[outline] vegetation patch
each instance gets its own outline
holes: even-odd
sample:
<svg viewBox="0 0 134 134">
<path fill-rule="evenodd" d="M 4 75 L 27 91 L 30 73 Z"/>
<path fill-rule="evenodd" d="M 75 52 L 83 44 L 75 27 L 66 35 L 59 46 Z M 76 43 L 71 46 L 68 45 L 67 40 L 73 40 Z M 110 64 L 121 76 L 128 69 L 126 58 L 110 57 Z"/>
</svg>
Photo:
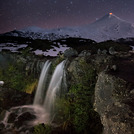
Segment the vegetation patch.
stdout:
<svg viewBox="0 0 134 134">
<path fill-rule="evenodd" d="M 0 80 L 3 80 L 5 83 L 5 87 L 10 88 L 17 90 L 18 90 L 31 93 L 34 89 L 36 87 L 37 81 L 32 74 L 30 75 L 26 75 L 26 73 L 24 63 L 18 62 L 13 62 L 11 65 L 11 63 L 6 67 L 4 68 L 0 68 Z"/>
<path fill-rule="evenodd" d="M 33 134 L 51 134 L 52 131 L 52 127 L 49 125 L 40 124 L 34 127 L 34 131 Z"/>
</svg>

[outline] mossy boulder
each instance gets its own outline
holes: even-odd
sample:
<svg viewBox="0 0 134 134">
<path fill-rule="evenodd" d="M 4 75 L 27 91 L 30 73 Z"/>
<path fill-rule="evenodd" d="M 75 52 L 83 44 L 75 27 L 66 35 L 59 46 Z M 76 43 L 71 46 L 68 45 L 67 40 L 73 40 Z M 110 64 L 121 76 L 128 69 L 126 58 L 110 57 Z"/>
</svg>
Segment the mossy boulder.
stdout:
<svg viewBox="0 0 134 134">
<path fill-rule="evenodd" d="M 64 56 L 65 58 L 74 57 L 78 55 L 78 53 L 75 49 L 71 48 L 70 48 L 66 50 L 65 49 Z"/>
</svg>

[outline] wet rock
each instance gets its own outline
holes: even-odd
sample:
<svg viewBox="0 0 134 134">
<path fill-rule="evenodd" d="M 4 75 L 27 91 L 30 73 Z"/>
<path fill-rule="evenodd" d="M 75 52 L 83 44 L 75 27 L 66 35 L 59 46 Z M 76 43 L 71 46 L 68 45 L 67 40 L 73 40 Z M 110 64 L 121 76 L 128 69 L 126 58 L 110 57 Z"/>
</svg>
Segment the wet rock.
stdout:
<svg viewBox="0 0 134 134">
<path fill-rule="evenodd" d="M 24 125 L 26 125 L 26 121 L 31 121 L 35 119 L 36 117 L 36 116 L 28 112 L 26 112 L 22 113 L 18 118 L 16 122 L 15 120 L 15 123 L 14 123 L 17 128 L 22 127 Z"/>
<path fill-rule="evenodd" d="M 8 118 L 8 123 L 14 123 L 15 119 L 16 119 L 17 115 L 16 113 L 11 113 Z"/>
<path fill-rule="evenodd" d="M 0 131 L 4 129 L 3 128 L 6 126 L 2 123 L 0 123 Z"/>
</svg>

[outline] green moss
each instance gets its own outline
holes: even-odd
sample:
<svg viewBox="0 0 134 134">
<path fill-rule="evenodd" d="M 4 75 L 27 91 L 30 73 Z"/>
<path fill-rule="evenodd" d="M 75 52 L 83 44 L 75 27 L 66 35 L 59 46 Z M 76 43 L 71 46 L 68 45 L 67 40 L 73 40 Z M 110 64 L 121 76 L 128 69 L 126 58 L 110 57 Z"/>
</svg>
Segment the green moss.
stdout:
<svg viewBox="0 0 134 134">
<path fill-rule="evenodd" d="M 38 81 L 36 80 L 31 83 L 29 83 L 27 84 L 25 89 L 24 90 L 26 93 L 31 94 L 33 93 L 31 92 L 34 92 L 37 87 Z"/>
<path fill-rule="evenodd" d="M 38 124 L 40 125 L 38 125 L 34 127 L 34 131 L 33 134 L 51 134 L 52 129 L 50 125 Z"/>
<path fill-rule="evenodd" d="M 80 133 L 86 134 L 90 133 L 95 134 L 101 134 L 103 126 L 102 128 L 101 122 L 99 116 L 93 109 L 94 87 L 95 89 L 96 77 L 97 75 L 95 70 L 89 63 L 88 64 L 84 58 L 80 58 L 78 61 L 78 66 L 81 71 L 81 72 L 77 77 L 78 80 L 75 81 L 75 75 L 74 77 L 74 81 L 70 88 L 69 92 L 71 105 L 71 109 L 72 113 L 71 112 L 72 118 L 71 116 L 73 126 L 74 126 L 76 132 L 82 134 Z M 77 73 L 80 71 L 78 70 L 79 71 L 75 73 Z"/>
<path fill-rule="evenodd" d="M 31 55 L 30 50 L 32 48 L 29 47 L 27 47 L 21 51 L 22 53 L 22 57 L 27 57 L 30 53 Z"/>
<path fill-rule="evenodd" d="M 15 62 L 11 64 L 10 64 L 5 68 L 0 68 L 0 80 L 3 80 L 5 82 L 4 86 L 8 87 L 6 88 L 11 88 L 17 90 L 23 91 L 25 92 L 27 88 L 31 83 L 35 83 L 36 80 L 32 74 L 28 76 L 27 77 L 24 69 L 24 64 L 20 62 Z"/>
</svg>

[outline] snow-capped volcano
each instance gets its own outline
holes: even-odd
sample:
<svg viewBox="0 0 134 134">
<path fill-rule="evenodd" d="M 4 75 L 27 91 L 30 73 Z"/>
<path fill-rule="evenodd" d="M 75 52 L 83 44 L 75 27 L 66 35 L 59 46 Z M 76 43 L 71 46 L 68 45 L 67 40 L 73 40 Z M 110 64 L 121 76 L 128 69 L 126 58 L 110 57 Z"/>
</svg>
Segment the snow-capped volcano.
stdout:
<svg viewBox="0 0 134 134">
<path fill-rule="evenodd" d="M 98 20 L 91 24 L 77 27 L 68 27 L 52 29 L 44 29 L 37 27 L 28 27 L 21 30 L 19 30 L 8 33 L 8 35 L 18 36 L 25 37 L 30 37 L 34 39 L 48 39 L 53 40 L 61 38 L 72 37 L 79 37 L 86 38 L 94 40 L 98 42 L 108 40 L 112 40 L 121 38 L 134 37 L 134 28 L 131 23 L 127 22 L 123 20 L 111 13 L 110 13 L 108 14 L 107 14 Z"/>
<path fill-rule="evenodd" d="M 84 25 L 83 31 L 86 32 L 81 34 L 84 35 L 88 35 L 86 36 L 94 40 L 99 41 L 107 40 L 112 39 L 112 40 L 114 39 L 130 37 L 134 37 L 134 28 L 131 23 L 127 22 L 123 20 L 111 13 L 110 13 L 106 15 L 95 22 L 89 25 L 85 26 Z M 84 29 L 85 27 L 85 31 Z"/>
</svg>

